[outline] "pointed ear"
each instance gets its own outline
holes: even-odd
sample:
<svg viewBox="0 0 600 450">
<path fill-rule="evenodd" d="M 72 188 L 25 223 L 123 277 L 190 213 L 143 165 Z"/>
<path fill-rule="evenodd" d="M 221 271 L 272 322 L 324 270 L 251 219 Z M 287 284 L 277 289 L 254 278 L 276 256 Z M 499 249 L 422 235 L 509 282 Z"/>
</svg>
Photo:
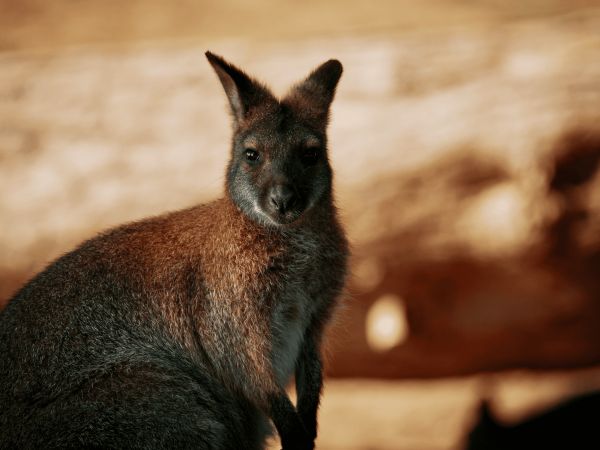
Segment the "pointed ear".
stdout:
<svg viewBox="0 0 600 450">
<path fill-rule="evenodd" d="M 334 97 L 337 85 L 343 70 L 342 64 L 337 60 L 332 59 L 324 63 L 317 68 L 303 81 L 293 87 L 286 97 L 287 101 L 298 103 L 302 109 L 306 109 L 319 120 L 327 121 L 330 105 Z"/>
<path fill-rule="evenodd" d="M 207 51 L 205 55 L 220 79 L 230 104 L 234 120 L 236 124 L 242 121 L 247 115 L 251 109 L 263 103 L 272 101 L 274 97 L 272 95 L 266 87 L 251 78 L 242 71 L 219 56 Z"/>
</svg>

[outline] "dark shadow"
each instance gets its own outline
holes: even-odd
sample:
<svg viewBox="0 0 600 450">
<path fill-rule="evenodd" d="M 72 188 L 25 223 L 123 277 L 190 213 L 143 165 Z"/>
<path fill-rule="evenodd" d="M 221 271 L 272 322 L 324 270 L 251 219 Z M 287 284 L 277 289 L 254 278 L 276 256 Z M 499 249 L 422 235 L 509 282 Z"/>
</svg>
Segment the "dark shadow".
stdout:
<svg viewBox="0 0 600 450">
<path fill-rule="evenodd" d="M 598 426 L 598 418 L 600 414 L 600 392 L 594 392 L 573 398 L 543 412 L 534 415 L 518 423 L 510 424 L 504 423 L 495 418 L 488 403 L 484 401 L 480 406 L 476 423 L 466 437 L 465 450 L 529 450 L 533 449 L 556 450 L 576 449 L 581 450 L 600 448 L 600 430 Z"/>
</svg>

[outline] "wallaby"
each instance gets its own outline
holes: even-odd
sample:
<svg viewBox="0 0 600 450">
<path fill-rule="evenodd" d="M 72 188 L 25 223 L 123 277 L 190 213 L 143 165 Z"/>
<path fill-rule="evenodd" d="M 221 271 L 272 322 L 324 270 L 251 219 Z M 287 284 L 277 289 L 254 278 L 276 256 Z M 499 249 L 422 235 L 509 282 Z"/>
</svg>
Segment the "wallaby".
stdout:
<svg viewBox="0 0 600 450">
<path fill-rule="evenodd" d="M 534 449 L 555 450 L 595 450 L 600 449 L 600 392 L 593 392 L 573 398 L 546 411 L 513 425 L 500 424 L 493 416 L 487 401 L 483 401 L 480 408 L 478 421 L 468 436 L 466 450 L 530 450 Z"/>
<path fill-rule="evenodd" d="M 102 233 L 54 262 L 19 291 L 0 315 L 0 448 L 54 448 L 58 447 L 262 449 L 273 423 L 285 449 L 312 449 L 317 433 L 317 414 L 322 386 L 321 341 L 343 287 L 349 248 L 334 205 L 326 132 L 329 110 L 343 68 L 338 60 L 326 61 L 279 100 L 265 87 L 216 54 L 205 53 L 221 81 L 231 108 L 233 127 L 231 157 L 227 168 L 224 198 L 203 205 L 130 224 Z M 298 402 L 294 405 L 284 390 L 294 375 Z"/>
</svg>

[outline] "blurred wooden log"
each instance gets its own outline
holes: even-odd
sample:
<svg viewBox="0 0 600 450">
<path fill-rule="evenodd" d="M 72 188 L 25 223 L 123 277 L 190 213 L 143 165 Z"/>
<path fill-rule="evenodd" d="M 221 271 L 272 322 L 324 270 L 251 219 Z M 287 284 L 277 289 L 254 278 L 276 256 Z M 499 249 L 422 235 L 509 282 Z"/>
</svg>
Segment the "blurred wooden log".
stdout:
<svg viewBox="0 0 600 450">
<path fill-rule="evenodd" d="M 455 259 L 446 261 L 425 261 L 386 266 L 386 275 L 377 288 L 368 293 L 350 295 L 350 305 L 343 311 L 337 327 L 332 330 L 328 350 L 329 360 L 328 369 L 329 375 L 341 377 L 376 377 L 397 378 L 453 376 L 477 372 L 515 368 L 552 369 L 590 365 L 600 362 L 600 313 L 596 299 L 556 273 L 550 273 L 521 261 L 503 261 L 494 263 Z M 378 352 L 369 346 L 366 339 L 366 316 L 369 309 L 381 296 L 396 292 L 406 303 L 409 332 L 407 340 L 386 351 Z"/>
<path fill-rule="evenodd" d="M 502 226 L 493 234 L 483 235 L 484 241 L 462 240 L 454 225 L 471 203 L 482 207 L 479 197 L 487 201 L 496 200 L 485 193 L 505 183 L 506 175 L 471 159 L 453 161 L 462 170 L 435 166 L 419 175 L 425 180 L 432 180 L 431 172 L 438 173 L 437 206 L 429 206 L 433 211 L 422 212 L 417 220 L 385 229 L 376 240 L 357 249 L 356 259 L 369 261 L 379 269 L 370 271 L 374 283 L 365 283 L 360 274 L 355 279 L 347 308 L 338 328 L 332 331 L 330 373 L 335 376 L 418 377 L 447 376 L 517 367 L 547 369 L 582 366 L 600 362 L 600 237 L 595 233 L 600 217 L 599 205 L 592 202 L 590 195 L 600 190 L 600 132 L 580 130 L 565 134 L 550 154 L 554 155 L 547 165 L 546 181 L 527 203 L 549 208 L 551 198 L 562 206 L 552 215 L 534 225 L 519 239 L 505 243 L 516 246 L 505 254 L 496 247 L 491 254 L 487 240 L 501 240 Z M 366 318 L 370 307 L 389 294 L 396 295 L 404 305 L 409 331 L 407 340 L 390 349 L 380 352 L 367 344 Z M 414 201 L 432 193 L 431 188 L 413 189 L 410 177 L 396 182 L 396 194 L 390 197 L 370 188 L 370 201 L 360 214 L 394 223 L 394 215 L 404 216 L 404 210 L 393 206 L 405 204 L 407 191 Z M 524 213 L 507 207 L 499 209 L 503 215 Z M 520 217 L 509 217 L 503 226 L 513 227 Z M 532 221 L 537 213 L 532 207 L 527 210 Z M 465 178 L 479 181 L 465 183 Z M 439 243 L 432 250 L 431 241 Z"/>
<path fill-rule="evenodd" d="M 583 365 L 599 360 L 598 268 L 600 217 L 599 178 L 580 180 L 596 170 L 569 175 L 572 160 L 564 159 L 565 172 L 556 170 L 552 142 L 573 125 L 596 130 L 600 121 L 599 11 L 589 10 L 486 27 L 480 24 L 432 30 L 277 43 L 229 41 L 217 45 L 235 61 L 274 81 L 275 87 L 289 85 L 292 75 L 334 55 L 345 63 L 345 74 L 334 106 L 331 130 L 331 158 L 336 172 L 336 189 L 355 250 L 355 272 L 365 272 L 351 281 L 349 302 L 331 336 L 329 373 L 338 376 L 432 377 L 511 367 L 557 367 Z M 221 192 L 229 132 L 221 89 L 201 57 L 205 41 L 150 44 L 139 49 L 94 47 L 36 53 L 0 53 L 0 272 L 0 307 L 17 287 L 57 256 L 97 232 L 117 224 L 208 200 Z M 365 321 L 372 304 L 388 294 L 398 296 L 406 313 L 407 339 L 389 351 L 375 352 L 366 339 Z"/>
</svg>

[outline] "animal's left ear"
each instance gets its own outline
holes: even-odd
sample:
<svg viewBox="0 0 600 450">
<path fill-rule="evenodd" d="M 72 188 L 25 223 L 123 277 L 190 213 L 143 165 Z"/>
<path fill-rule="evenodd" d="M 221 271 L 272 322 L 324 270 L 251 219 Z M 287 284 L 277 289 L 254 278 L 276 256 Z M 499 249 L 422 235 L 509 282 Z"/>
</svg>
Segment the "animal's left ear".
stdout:
<svg viewBox="0 0 600 450">
<path fill-rule="evenodd" d="M 318 67 L 304 80 L 293 87 L 285 98 L 285 101 L 296 104 L 302 112 L 310 115 L 318 120 L 327 121 L 330 105 L 334 97 L 337 85 L 343 71 L 342 64 L 337 60 L 333 59 L 324 63 Z"/>
</svg>

